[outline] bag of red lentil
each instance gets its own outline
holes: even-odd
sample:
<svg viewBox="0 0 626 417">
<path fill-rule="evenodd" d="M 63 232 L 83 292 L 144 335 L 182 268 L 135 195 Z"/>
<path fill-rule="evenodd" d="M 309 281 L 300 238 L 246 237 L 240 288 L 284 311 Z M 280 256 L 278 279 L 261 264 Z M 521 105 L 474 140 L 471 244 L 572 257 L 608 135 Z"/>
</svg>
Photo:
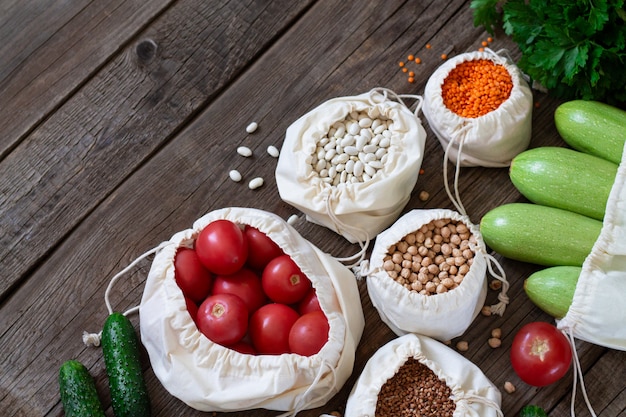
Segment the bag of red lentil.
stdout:
<svg viewBox="0 0 626 417">
<path fill-rule="evenodd" d="M 356 275 L 365 277 L 369 296 L 383 321 L 397 334 L 415 333 L 446 341 L 463 334 L 484 306 L 487 290 L 487 271 L 503 282 L 502 291 L 499 296 L 500 303 L 490 307 L 493 313 L 502 315 L 508 302 L 506 294 L 508 284 L 501 269 L 497 275 L 491 267 L 491 263 L 499 266 L 488 253 L 478 228 L 470 222 L 468 217 L 448 209 L 415 209 L 402 216 L 389 228 L 378 235 L 369 260 L 363 260 L 355 270 Z"/>
<path fill-rule="evenodd" d="M 402 415 L 436 415 L 440 417 L 502 417 L 500 392 L 477 366 L 449 347 L 428 337 L 409 334 L 390 341 L 375 352 L 366 364 L 348 398 L 345 411 L 345 417 L 388 417 Z"/>
<path fill-rule="evenodd" d="M 531 136 L 533 99 L 532 92 L 518 67 L 508 58 L 492 51 L 488 50 L 484 52 L 469 52 L 450 58 L 433 73 L 426 84 L 424 94 L 424 114 L 431 128 L 436 135 L 445 151 L 446 158 L 458 166 L 507 167 L 516 155 L 528 147 Z"/>
<path fill-rule="evenodd" d="M 426 133 L 417 115 L 421 107 L 421 96 L 399 96 L 385 89 L 376 89 L 357 96 L 334 98 L 323 103 L 296 120 L 287 130 L 276 170 L 276 180 L 281 199 L 305 213 L 307 220 L 331 229 L 353 243 L 366 243 L 395 220 L 408 201 L 416 183 L 424 152 Z M 416 108 L 412 112 L 404 103 L 401 98 L 417 98 Z"/>
<path fill-rule="evenodd" d="M 359 292 L 350 270 L 300 236 L 291 226 L 274 214 L 252 208 L 226 208 L 211 212 L 196 221 L 192 228 L 177 233 L 167 242 L 161 244 L 152 263 L 139 309 L 141 339 L 147 350 L 154 373 L 171 394 L 197 410 L 226 412 L 261 408 L 288 412 L 284 415 L 295 415 L 298 411 L 321 406 L 338 392 L 352 372 L 356 349 L 364 328 L 364 321 Z M 251 225 L 266 234 L 290 256 L 311 281 L 317 293 L 319 303 L 329 322 L 328 341 L 317 354 L 306 356 L 294 354 L 270 355 L 257 355 L 243 354 L 212 342 L 199 331 L 188 312 L 183 294 L 175 280 L 173 260 L 179 247 L 192 247 L 199 232 L 208 224 L 216 219 L 227 219 L 241 225 Z"/>
</svg>

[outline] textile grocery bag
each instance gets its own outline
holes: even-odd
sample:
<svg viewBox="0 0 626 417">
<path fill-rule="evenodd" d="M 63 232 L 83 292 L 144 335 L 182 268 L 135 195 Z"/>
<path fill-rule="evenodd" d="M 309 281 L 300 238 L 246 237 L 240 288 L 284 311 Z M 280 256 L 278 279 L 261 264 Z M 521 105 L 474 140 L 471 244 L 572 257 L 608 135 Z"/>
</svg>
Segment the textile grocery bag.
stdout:
<svg viewBox="0 0 626 417">
<path fill-rule="evenodd" d="M 439 342 L 427 337 L 411 334 L 397 338 L 389 342 L 376 351 L 368 361 L 349 395 L 344 415 L 346 417 L 371 417 L 375 415 L 378 395 L 384 383 L 395 374 L 408 358 L 414 358 L 432 370 L 439 379 L 443 380 L 452 392 L 452 398 L 456 406 L 453 417 L 482 417 L 503 416 L 500 406 L 501 402 L 501 393 L 477 366 L 452 349 Z"/>
<path fill-rule="evenodd" d="M 599 345 L 618 350 L 626 350 L 626 145 L 607 204 L 601 232 L 590 253 L 583 264 L 571 305 L 565 317 L 557 321 L 557 327 L 574 337 Z"/>
<path fill-rule="evenodd" d="M 463 334 L 484 306 L 487 292 L 487 271 L 503 282 L 502 291 L 499 296 L 499 303 L 491 307 L 493 313 L 502 315 L 508 302 L 507 291 L 508 285 L 503 272 L 496 274 L 491 267 L 491 263 L 498 265 L 487 251 L 478 227 L 472 224 L 468 217 L 452 210 L 442 209 L 414 209 L 401 217 L 389 228 L 381 233 L 377 238 L 369 259 L 362 261 L 358 268 L 354 268 L 357 276 L 365 277 L 369 296 L 381 319 L 398 335 L 413 333 L 427 336 L 442 341 L 446 341 Z M 464 222 L 476 240 L 473 263 L 459 287 L 441 294 L 425 295 L 409 290 L 390 277 L 382 266 L 389 249 L 406 235 L 419 229 L 423 225 L 439 219 L 447 219 Z"/>
<path fill-rule="evenodd" d="M 458 166 L 506 167 L 516 155 L 527 148 L 531 137 L 532 111 L 533 105 L 532 92 L 518 67 L 507 57 L 490 50 L 483 52 L 469 52 L 450 58 L 433 73 L 425 85 L 423 111 L 431 129 L 436 135 L 450 161 Z M 442 86 L 446 78 L 453 69 L 463 62 L 485 58 L 505 67 L 511 77 L 513 85 L 509 98 L 496 109 L 482 116 L 474 118 L 462 117 L 450 110 L 443 103 Z"/>
<path fill-rule="evenodd" d="M 307 220 L 331 229 L 353 243 L 368 242 L 397 218 L 409 199 L 417 180 L 423 157 L 426 133 L 417 114 L 421 106 L 421 96 L 399 96 L 385 89 L 378 88 L 357 96 L 339 97 L 326 101 L 299 118 L 288 127 L 276 169 L 276 180 L 279 193 L 282 199 L 303 212 Z M 351 183 L 345 182 L 334 185 L 324 180 L 313 170 L 311 161 L 321 140 L 327 135 L 335 123 L 343 121 L 354 112 L 365 112 L 373 119 L 387 119 L 393 122 L 388 130 L 390 142 L 378 172 L 367 181 Z M 401 97 L 412 97 L 419 101 L 413 112 L 403 102 Z"/>
<path fill-rule="evenodd" d="M 298 411 L 323 405 L 341 388 L 352 372 L 356 348 L 362 334 L 364 322 L 358 289 L 349 269 L 311 244 L 279 217 L 271 213 L 255 209 L 234 207 L 213 211 L 198 219 L 191 228 L 177 233 L 161 245 L 152 263 L 139 309 L 141 339 L 147 350 L 154 373 L 163 385 L 171 394 L 197 410 L 225 412 L 258 408 L 286 411 L 285 415 L 295 415 Z M 207 224 L 216 219 L 227 219 L 237 223 L 254 226 L 266 234 L 289 255 L 309 278 L 317 292 L 320 305 L 329 320 L 329 339 L 319 353 L 308 357 L 293 354 L 273 355 L 249 355 L 239 353 L 212 342 L 200 333 L 187 311 L 182 293 L 175 282 L 173 260 L 178 248 L 192 245 L 195 237 Z"/>
</svg>

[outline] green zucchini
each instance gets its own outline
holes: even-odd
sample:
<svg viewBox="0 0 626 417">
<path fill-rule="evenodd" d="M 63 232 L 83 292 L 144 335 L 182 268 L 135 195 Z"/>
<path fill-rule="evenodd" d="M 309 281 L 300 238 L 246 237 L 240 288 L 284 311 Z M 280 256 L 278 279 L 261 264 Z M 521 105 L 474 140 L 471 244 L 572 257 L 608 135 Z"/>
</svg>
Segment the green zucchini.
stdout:
<svg viewBox="0 0 626 417">
<path fill-rule="evenodd" d="M 572 100 L 559 105 L 555 111 L 554 117 L 557 130 L 564 141 L 576 150 L 600 157 L 616 164 L 620 164 L 626 140 L 626 111 L 597 101 Z"/>
<path fill-rule="evenodd" d="M 480 223 L 480 230 L 485 243 L 493 250 L 505 257 L 516 260 L 547 266 L 567 265 L 576 266 L 581 266 L 599 236 L 602 226 L 602 222 L 576 213 L 561 209 L 529 203 L 511 203 L 502 205 L 491 210 L 484 215 Z"/>
<path fill-rule="evenodd" d="M 114 312 L 107 317 L 103 329 L 101 339 L 106 370 L 108 377 L 113 410 L 116 417 L 146 417 L 151 415 L 150 403 L 140 361 L 139 341 L 132 324 L 128 318 L 120 313 Z"/>
<path fill-rule="evenodd" d="M 617 173 L 618 165 L 598 157 L 562 147 L 540 147 L 527 150 L 517 155 L 512 161 L 509 172 L 511 181 L 521 194 L 534 203 L 569 210 L 599 220 L 603 219 L 609 195 Z"/>
<path fill-rule="evenodd" d="M 531 301 L 538 307 L 555 318 L 559 319 L 564 317 L 567 313 L 572 302 L 575 290 L 582 268 L 574 266 L 556 266 L 540 270 L 530 275 L 524 282 L 524 288 L 525 292 Z"/>
<path fill-rule="evenodd" d="M 61 365 L 58 377 L 61 400 L 66 417 L 104 417 L 105 414 L 97 392 L 95 382 L 88 370 L 82 363 L 76 360 L 68 360 Z"/>
</svg>

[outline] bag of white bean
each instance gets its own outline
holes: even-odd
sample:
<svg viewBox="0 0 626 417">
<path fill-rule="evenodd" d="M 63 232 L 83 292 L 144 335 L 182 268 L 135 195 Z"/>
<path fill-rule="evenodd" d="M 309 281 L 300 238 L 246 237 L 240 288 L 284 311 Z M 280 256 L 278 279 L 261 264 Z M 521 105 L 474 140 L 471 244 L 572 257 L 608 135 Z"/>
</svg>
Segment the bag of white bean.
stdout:
<svg viewBox="0 0 626 417">
<path fill-rule="evenodd" d="M 351 242 L 368 242 L 397 218 L 409 199 L 417 180 L 423 157 L 426 133 L 417 114 L 421 106 L 421 96 L 398 96 L 386 89 L 375 89 L 357 96 L 334 98 L 323 103 L 296 120 L 287 130 L 276 170 L 276 182 L 281 199 L 304 212 L 308 221 L 328 227 Z M 402 101 L 402 97 L 409 97 L 418 99 L 415 111 L 411 111 Z"/>
<path fill-rule="evenodd" d="M 508 167 L 513 157 L 527 148 L 530 142 L 533 104 L 532 92 L 519 69 L 512 61 L 497 53 L 488 50 L 484 52 L 471 52 L 458 55 L 449 59 L 432 74 L 425 87 L 423 112 L 431 128 L 439 140 L 449 160 L 458 166 Z M 469 90 L 473 87 L 485 87 L 485 91 L 480 92 L 480 98 L 472 101 Z M 486 87 L 489 82 L 494 83 L 489 91 Z M 477 61 L 482 68 L 472 68 Z M 499 90 L 492 87 L 495 83 Z M 462 68 L 468 64 L 470 68 Z"/>
<path fill-rule="evenodd" d="M 402 216 L 389 228 L 378 235 L 369 260 L 364 260 L 354 269 L 357 276 L 365 277 L 369 296 L 383 321 L 398 335 L 409 333 L 419 334 L 446 341 L 463 334 L 484 306 L 487 292 L 487 271 L 503 282 L 502 290 L 499 296 L 500 303 L 490 307 L 493 313 L 502 315 L 508 302 L 506 294 L 508 284 L 502 271 L 496 275 L 490 266 L 494 259 L 487 252 L 478 227 L 472 224 L 467 216 L 445 209 L 415 209 Z"/>
<path fill-rule="evenodd" d="M 259 408 L 286 411 L 285 415 L 294 415 L 300 410 L 322 406 L 337 393 L 352 372 L 356 349 L 363 331 L 364 321 L 358 289 L 349 269 L 305 240 L 290 225 L 274 214 L 252 208 L 226 208 L 211 212 L 197 220 L 191 228 L 175 234 L 169 241 L 162 244 L 153 261 L 146 283 L 139 310 L 141 339 L 147 350 L 154 373 L 170 393 L 197 410 L 226 412 Z M 258 355 L 244 354 L 212 342 L 199 331 L 188 312 L 182 291 L 175 281 L 174 258 L 179 248 L 192 247 L 200 231 L 208 224 L 217 219 L 226 219 L 241 225 L 250 225 L 264 233 L 290 256 L 310 280 L 317 293 L 319 303 L 329 322 L 328 341 L 316 355 L 304 356 L 291 353 L 278 355 Z"/>
<path fill-rule="evenodd" d="M 440 417 L 502 417 L 501 404 L 501 393 L 477 366 L 449 347 L 428 337 L 411 334 L 406 334 L 389 342 L 377 350 L 367 363 L 349 395 L 344 415 L 349 417 L 395 416 L 402 415 L 403 410 L 418 412 L 423 409 L 423 415 L 436 415 Z"/>
</svg>

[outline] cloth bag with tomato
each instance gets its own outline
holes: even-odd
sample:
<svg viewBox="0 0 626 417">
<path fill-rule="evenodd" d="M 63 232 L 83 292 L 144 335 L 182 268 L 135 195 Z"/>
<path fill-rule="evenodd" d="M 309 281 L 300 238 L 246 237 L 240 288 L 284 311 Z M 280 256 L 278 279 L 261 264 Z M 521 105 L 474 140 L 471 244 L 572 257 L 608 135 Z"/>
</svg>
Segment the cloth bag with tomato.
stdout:
<svg viewBox="0 0 626 417">
<path fill-rule="evenodd" d="M 426 366 L 451 389 L 455 407 L 454 416 L 475 417 L 493 417 L 502 416 L 500 392 L 475 364 L 442 343 L 428 337 L 411 334 L 407 334 L 389 342 L 377 350 L 368 361 L 349 395 L 345 411 L 345 416 L 374 416 L 379 394 L 383 385 L 398 372 L 399 368 L 410 358 L 414 358 Z M 402 410 L 394 410 L 400 414 Z"/>
<path fill-rule="evenodd" d="M 395 221 L 409 200 L 417 180 L 424 153 L 426 133 L 417 114 L 421 107 L 421 96 L 400 96 L 386 89 L 379 88 L 356 96 L 332 98 L 302 116 L 288 127 L 276 169 L 276 182 L 281 199 L 304 212 L 308 221 L 327 227 L 353 243 L 367 242 Z M 320 141 L 336 122 L 342 122 L 350 113 L 365 112 L 373 119 L 379 118 L 393 121 L 389 131 L 390 145 L 385 149 L 385 163 L 368 181 L 346 182 L 336 185 L 326 182 L 311 169 L 311 158 Z M 410 111 L 401 98 L 413 98 L 419 100 L 415 111 Z"/>
<path fill-rule="evenodd" d="M 274 214 L 256 209 L 235 207 L 213 211 L 198 219 L 191 228 L 177 233 L 161 245 L 152 263 L 140 305 L 140 327 L 141 339 L 147 350 L 154 373 L 168 392 L 197 410 L 226 412 L 262 408 L 290 413 L 321 406 L 340 390 L 352 372 L 356 349 L 364 329 L 364 319 L 358 290 L 352 271 L 307 241 L 282 219 Z M 220 220 L 228 220 L 242 227 L 251 226 L 271 239 L 300 269 L 309 279 L 318 299 L 319 307 L 328 321 L 327 342 L 315 353 L 307 356 L 295 353 L 271 354 L 251 354 L 214 342 L 199 330 L 201 318 L 192 319 L 186 298 L 176 281 L 175 259 L 180 250 L 202 245 L 198 238 L 202 230 Z M 265 306 L 282 305 L 282 312 L 291 309 L 283 304 L 268 302 Z M 266 334 L 265 341 L 271 344 L 272 334 Z M 217 287 L 217 277 L 212 284 Z M 224 327 L 224 333 L 232 330 Z"/>
</svg>

